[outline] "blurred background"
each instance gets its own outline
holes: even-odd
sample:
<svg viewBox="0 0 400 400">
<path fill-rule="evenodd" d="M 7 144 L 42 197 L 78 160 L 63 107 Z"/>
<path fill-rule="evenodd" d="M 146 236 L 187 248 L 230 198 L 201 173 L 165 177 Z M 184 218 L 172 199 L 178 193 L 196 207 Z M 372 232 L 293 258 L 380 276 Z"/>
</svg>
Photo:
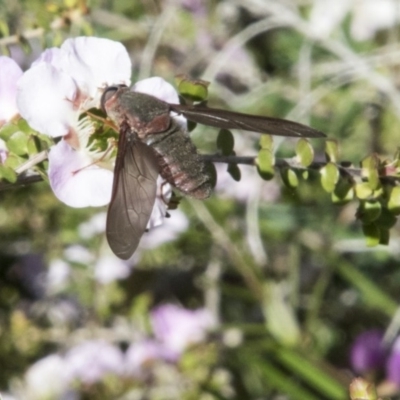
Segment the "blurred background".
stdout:
<svg viewBox="0 0 400 400">
<path fill-rule="evenodd" d="M 104 235 L 106 208 L 71 209 L 57 200 L 46 181 L 0 191 L 0 392 L 4 399 L 281 399 L 347 399 L 351 379 L 361 376 L 376 384 L 379 395 L 397 398 L 400 387 L 399 295 L 400 291 L 400 225 L 393 226 L 389 246 L 367 247 L 360 223 L 356 221 L 357 201 L 336 205 L 322 187 L 318 173 L 313 171 L 294 188 L 285 187 L 279 174 L 264 182 L 253 167 L 240 165 L 241 181 L 234 180 L 227 171 L 227 164 L 216 164 L 218 179 L 214 195 L 204 202 L 184 199 L 163 226 L 145 234 L 134 258 L 124 263 L 109 251 Z M 400 28 L 400 2 L 396 0 L 245 0 L 214 0 L 22 1 L 0 0 L 0 49 L 26 70 L 45 48 L 59 46 L 67 37 L 96 36 L 123 42 L 133 61 L 132 81 L 159 75 L 173 84 L 177 73 L 209 81 L 209 105 L 232 110 L 295 120 L 320 130 L 339 143 L 341 160 L 357 165 L 371 152 L 390 159 L 398 149 L 400 124 Z M 198 126 L 191 134 L 201 153 L 215 154 L 217 129 Z M 259 135 L 234 131 L 236 155 L 256 156 L 259 148 Z M 275 140 L 277 159 L 295 156 L 295 139 Z M 313 140 L 315 160 L 324 160 L 324 140 Z"/>
</svg>

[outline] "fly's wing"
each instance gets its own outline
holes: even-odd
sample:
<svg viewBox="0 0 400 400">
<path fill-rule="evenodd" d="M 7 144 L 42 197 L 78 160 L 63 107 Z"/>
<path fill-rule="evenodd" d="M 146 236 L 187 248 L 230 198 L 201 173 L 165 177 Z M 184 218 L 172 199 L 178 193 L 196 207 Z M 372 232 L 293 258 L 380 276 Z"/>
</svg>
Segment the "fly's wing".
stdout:
<svg viewBox="0 0 400 400">
<path fill-rule="evenodd" d="M 191 106 L 175 104 L 170 104 L 171 110 L 181 114 L 188 119 L 194 122 L 219 128 L 232 129 L 239 129 L 281 136 L 296 137 L 307 137 L 312 138 L 325 137 L 324 133 L 304 125 L 292 121 L 269 117 L 246 114 L 202 106 Z"/>
<path fill-rule="evenodd" d="M 114 175 L 112 198 L 108 209 L 106 231 L 107 239 L 111 249 L 117 256 L 123 259 L 127 259 L 133 254 L 136 249 L 149 221 L 155 201 L 157 185 L 156 184 L 159 170 L 156 158 L 151 148 L 140 142 L 126 143 L 125 134 L 121 134 Z"/>
</svg>

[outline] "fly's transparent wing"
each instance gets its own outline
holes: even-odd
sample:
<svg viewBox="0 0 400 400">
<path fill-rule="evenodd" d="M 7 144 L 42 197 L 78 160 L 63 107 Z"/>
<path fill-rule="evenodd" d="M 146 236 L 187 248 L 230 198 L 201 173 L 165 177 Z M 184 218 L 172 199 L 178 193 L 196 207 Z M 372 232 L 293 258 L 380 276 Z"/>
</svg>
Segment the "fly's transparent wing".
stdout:
<svg viewBox="0 0 400 400">
<path fill-rule="evenodd" d="M 127 143 L 126 138 L 126 134 L 121 132 L 114 175 L 112 198 L 108 209 L 106 231 L 107 239 L 111 249 L 117 256 L 123 259 L 127 259 L 133 254 L 136 249 L 149 221 L 155 201 L 157 185 L 156 184 L 159 170 L 157 160 L 152 149 L 140 142 Z"/>
<path fill-rule="evenodd" d="M 239 113 L 215 108 L 211 108 L 203 106 L 191 106 L 174 104 L 170 104 L 171 110 L 183 115 L 188 119 L 194 122 L 219 128 L 232 129 L 239 129 L 280 136 L 297 137 L 307 137 L 312 138 L 325 137 L 324 133 L 304 125 L 292 121 L 276 118 Z"/>
</svg>

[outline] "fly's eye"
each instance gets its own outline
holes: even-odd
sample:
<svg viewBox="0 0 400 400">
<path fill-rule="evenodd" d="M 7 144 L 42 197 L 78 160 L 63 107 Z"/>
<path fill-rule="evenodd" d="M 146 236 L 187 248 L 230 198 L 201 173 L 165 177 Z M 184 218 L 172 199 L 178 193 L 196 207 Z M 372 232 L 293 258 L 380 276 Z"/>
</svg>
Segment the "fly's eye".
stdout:
<svg viewBox="0 0 400 400">
<path fill-rule="evenodd" d="M 105 88 L 105 89 L 101 97 L 101 101 L 100 102 L 102 111 L 106 113 L 105 107 L 105 103 L 118 91 L 118 86 L 112 86 Z"/>
<path fill-rule="evenodd" d="M 125 85 L 116 85 L 114 86 L 110 86 L 104 89 L 104 91 L 101 97 L 100 106 L 101 104 L 101 108 L 106 114 L 105 106 L 106 102 L 121 88 L 123 88 L 127 86 Z"/>
</svg>

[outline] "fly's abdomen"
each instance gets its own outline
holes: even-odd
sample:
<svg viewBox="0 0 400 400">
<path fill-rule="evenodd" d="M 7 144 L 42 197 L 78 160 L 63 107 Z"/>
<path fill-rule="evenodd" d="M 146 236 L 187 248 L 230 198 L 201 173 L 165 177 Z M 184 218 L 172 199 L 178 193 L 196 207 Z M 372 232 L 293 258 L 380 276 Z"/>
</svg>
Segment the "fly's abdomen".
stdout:
<svg viewBox="0 0 400 400">
<path fill-rule="evenodd" d="M 150 135 L 146 138 L 157 154 L 160 170 L 160 175 L 168 182 L 186 195 L 199 199 L 204 199 L 210 196 L 212 189 L 212 174 L 210 170 L 210 166 L 205 162 L 197 152 L 197 150 L 190 138 L 173 122 L 171 129 L 161 134 Z"/>
</svg>

